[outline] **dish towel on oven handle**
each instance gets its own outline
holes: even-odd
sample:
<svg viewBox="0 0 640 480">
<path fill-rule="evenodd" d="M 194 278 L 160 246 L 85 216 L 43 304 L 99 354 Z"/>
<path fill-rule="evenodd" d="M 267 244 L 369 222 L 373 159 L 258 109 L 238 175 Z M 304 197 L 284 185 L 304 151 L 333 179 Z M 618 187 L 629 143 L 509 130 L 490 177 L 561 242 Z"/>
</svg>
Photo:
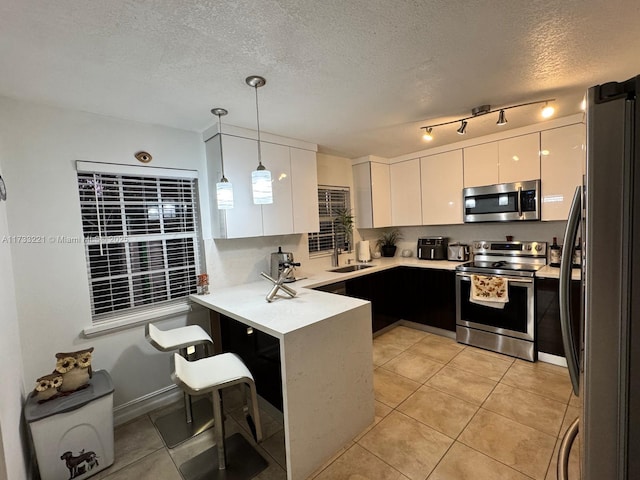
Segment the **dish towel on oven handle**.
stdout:
<svg viewBox="0 0 640 480">
<path fill-rule="evenodd" d="M 478 275 L 471 275 L 471 285 L 469 301 L 477 304 L 499 309 L 503 309 L 509 300 L 508 295 L 508 279 L 501 277 Z"/>
</svg>

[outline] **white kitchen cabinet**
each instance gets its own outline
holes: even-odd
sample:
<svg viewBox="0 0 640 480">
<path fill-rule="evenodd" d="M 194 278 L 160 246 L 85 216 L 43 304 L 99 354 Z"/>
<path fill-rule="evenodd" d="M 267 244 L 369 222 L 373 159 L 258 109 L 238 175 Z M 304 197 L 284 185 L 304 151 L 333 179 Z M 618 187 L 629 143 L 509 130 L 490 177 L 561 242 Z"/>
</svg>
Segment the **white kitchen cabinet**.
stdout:
<svg viewBox="0 0 640 480">
<path fill-rule="evenodd" d="M 251 172 L 258 166 L 257 140 L 224 134 L 222 136 L 225 175 L 233 187 L 234 207 L 228 210 L 218 210 L 215 192 L 215 185 L 221 177 L 221 170 L 219 134 L 206 141 L 207 164 L 212 222 L 212 233 L 214 238 L 239 238 L 300 233 L 305 224 L 314 228 L 305 231 L 318 231 L 316 152 L 301 155 L 305 158 L 293 169 L 291 165 L 291 157 L 298 158 L 300 149 L 274 143 L 262 142 L 262 161 L 266 168 L 271 171 L 273 187 L 274 203 L 266 205 L 254 205 L 253 200 L 251 182 Z M 294 198 L 303 199 L 305 206 L 298 209 L 298 217 L 309 216 L 305 221 L 298 220 L 298 230 L 294 225 Z M 315 211 L 308 206 L 315 201 Z M 301 187 L 295 184 L 301 181 Z M 313 195 L 315 200 L 309 199 Z"/>
<path fill-rule="evenodd" d="M 540 136 L 538 132 L 534 133 L 501 140 L 498 143 L 498 147 L 499 183 L 508 183 L 540 179 Z"/>
<path fill-rule="evenodd" d="M 498 142 L 490 142 L 465 148 L 463 149 L 464 160 L 464 187 L 471 187 L 489 185 L 499 183 L 498 168 Z"/>
<path fill-rule="evenodd" d="M 291 169 L 292 185 L 293 217 L 293 233 L 302 233 L 315 232 L 319 231 L 318 189 L 316 152 L 295 148 L 290 148 Z"/>
<path fill-rule="evenodd" d="M 469 187 L 490 185 L 498 183 L 509 183 L 540 178 L 540 157 L 539 132 L 523 135 L 464 148 L 464 186 Z"/>
<path fill-rule="evenodd" d="M 420 159 L 416 158 L 411 160 L 391 164 L 389 168 L 390 172 L 391 217 L 393 226 L 409 226 L 422 224 L 422 211 L 420 199 L 421 195 L 420 170 Z"/>
<path fill-rule="evenodd" d="M 290 148 L 286 146 L 261 142 L 262 150 L 262 163 L 271 172 L 273 195 L 273 203 L 262 205 L 262 213 L 263 235 L 281 235 L 293 233 L 293 218 L 291 177 Z"/>
<path fill-rule="evenodd" d="M 386 227 L 391 225 L 391 215 L 390 180 L 389 165 L 382 163 L 369 161 L 353 165 L 353 172 L 355 192 L 356 211 L 355 216 L 356 226 L 359 228 L 369 228 Z"/>
<path fill-rule="evenodd" d="M 421 165 L 422 205 L 422 225 L 463 224 L 463 219 L 462 191 L 463 187 L 463 154 L 462 149 L 452 151 L 420 158 Z"/>
<path fill-rule="evenodd" d="M 541 132 L 541 212 L 543 221 L 560 220 L 566 220 L 576 187 L 582 184 L 583 168 L 586 156 L 586 128 L 584 124 L 580 123 Z"/>
<path fill-rule="evenodd" d="M 206 150 L 208 166 L 208 172 L 213 238 L 232 238 L 253 237 L 263 235 L 262 220 L 262 210 L 260 205 L 254 205 L 251 187 L 251 172 L 257 167 L 257 144 L 256 140 L 226 135 L 222 135 L 222 143 L 225 175 L 233 187 L 234 208 L 229 210 L 219 210 L 217 205 L 215 185 L 221 178 L 220 143 L 220 136 L 216 135 L 206 142 Z"/>
</svg>

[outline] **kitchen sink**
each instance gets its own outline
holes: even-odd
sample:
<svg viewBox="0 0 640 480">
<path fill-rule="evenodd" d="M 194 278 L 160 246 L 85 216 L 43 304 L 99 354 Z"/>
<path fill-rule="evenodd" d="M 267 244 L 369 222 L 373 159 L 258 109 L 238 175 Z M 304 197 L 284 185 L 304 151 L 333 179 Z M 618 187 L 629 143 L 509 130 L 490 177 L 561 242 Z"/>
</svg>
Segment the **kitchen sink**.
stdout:
<svg viewBox="0 0 640 480">
<path fill-rule="evenodd" d="M 346 273 L 361 270 L 363 269 L 372 267 L 372 265 L 360 264 L 351 264 L 353 265 L 348 265 L 330 270 L 328 271 L 332 272 L 341 273 Z"/>
</svg>

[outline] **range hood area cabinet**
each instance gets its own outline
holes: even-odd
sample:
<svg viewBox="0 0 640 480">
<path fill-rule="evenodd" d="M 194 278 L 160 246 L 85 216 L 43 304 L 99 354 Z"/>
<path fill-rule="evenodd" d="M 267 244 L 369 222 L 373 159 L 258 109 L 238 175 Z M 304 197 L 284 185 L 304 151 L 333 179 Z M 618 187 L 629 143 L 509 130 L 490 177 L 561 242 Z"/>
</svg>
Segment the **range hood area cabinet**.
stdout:
<svg viewBox="0 0 640 480">
<path fill-rule="evenodd" d="M 370 228 L 387 227 L 392 225 L 391 213 L 390 168 L 385 158 L 383 162 L 375 161 L 376 157 L 370 156 L 355 160 L 352 166 L 355 194 L 356 228 Z"/>
<path fill-rule="evenodd" d="M 251 172 L 257 167 L 257 140 L 226 134 L 217 134 L 206 141 L 207 168 L 212 220 L 213 237 L 226 239 L 302 233 L 319 230 L 316 152 L 269 142 L 261 142 L 262 154 L 262 162 L 272 173 L 274 201 L 271 205 L 254 205 L 251 184 Z M 222 135 L 222 144 L 225 175 L 233 185 L 234 207 L 228 210 L 218 210 L 215 192 L 215 185 L 220 179 L 222 175 L 220 152 L 220 135 Z"/>
<path fill-rule="evenodd" d="M 540 132 L 528 134 L 464 148 L 464 187 L 472 187 L 540 179 Z"/>
<path fill-rule="evenodd" d="M 586 169 L 586 129 L 584 123 L 580 123 L 543 131 L 541 133 L 541 212 L 543 221 L 567 220 L 572 198 L 577 186 L 582 185 L 582 179 Z"/>
</svg>

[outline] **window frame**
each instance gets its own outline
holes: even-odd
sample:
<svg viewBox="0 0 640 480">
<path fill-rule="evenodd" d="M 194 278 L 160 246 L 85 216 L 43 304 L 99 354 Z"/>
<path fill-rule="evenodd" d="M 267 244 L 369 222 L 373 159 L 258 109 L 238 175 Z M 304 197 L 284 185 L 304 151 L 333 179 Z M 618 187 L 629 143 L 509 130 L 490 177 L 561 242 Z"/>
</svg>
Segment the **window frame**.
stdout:
<svg viewBox="0 0 640 480">
<path fill-rule="evenodd" d="M 198 172 L 194 170 L 134 166 L 94 162 L 76 161 L 76 186 L 79 198 L 82 229 L 92 323 L 90 327 L 84 329 L 84 335 L 89 336 L 115 329 L 127 328 L 150 320 L 174 316 L 191 310 L 188 296 L 196 291 L 196 276 L 203 271 L 203 259 Z M 166 285 L 162 300 L 153 301 L 153 293 L 130 290 L 125 297 L 127 306 L 96 314 L 94 283 L 98 280 L 92 276 L 92 262 L 113 258 L 103 254 L 102 247 L 121 244 L 126 252 L 126 267 L 121 264 L 118 279 L 127 281 L 130 289 L 138 288 L 143 278 L 151 278 L 153 274 L 164 276 Z M 111 180 L 118 178 L 118 184 L 111 184 L 112 192 L 118 191 L 120 203 L 111 202 L 110 206 L 122 220 L 121 235 L 111 235 L 107 226 L 95 233 L 95 227 L 87 227 L 84 220 L 85 213 L 90 211 L 91 202 L 83 202 L 82 181 L 88 175 L 105 176 Z M 141 232 L 136 230 L 131 219 L 133 205 L 140 209 L 140 199 L 124 201 L 128 193 L 125 187 L 145 189 L 153 181 L 157 183 L 155 197 L 146 191 L 142 195 L 143 209 L 148 209 L 142 221 L 158 220 L 160 232 Z M 175 218 L 175 212 L 171 212 L 174 217 L 151 218 L 146 201 L 155 198 L 161 209 L 163 199 L 172 198 L 175 205 L 176 199 L 169 196 L 175 189 L 184 211 L 177 222 L 173 224 L 165 218 Z M 136 271 L 135 260 L 130 260 L 131 253 L 142 247 L 150 250 L 152 243 L 158 259 L 163 267 L 152 266 L 150 262 Z M 171 244 L 181 243 L 180 251 L 176 256 L 172 256 Z M 104 266 L 99 277 L 111 281 L 114 277 L 110 271 L 104 276 Z M 96 196 L 95 209 L 99 216 L 100 202 Z M 101 245 L 101 254 L 95 255 L 95 245 Z M 181 261 L 179 265 L 170 265 L 174 257 Z M 173 286 L 172 279 L 181 276 L 179 283 Z M 140 184 L 126 183 L 137 178 Z M 113 284 L 107 291 L 113 293 Z M 172 298 L 173 293 L 180 294 Z"/>
<path fill-rule="evenodd" d="M 310 258 L 325 256 L 331 254 L 335 248 L 336 238 L 338 241 L 338 248 L 345 243 L 344 233 L 337 232 L 335 219 L 337 215 L 337 210 L 344 209 L 351 210 L 351 190 L 349 186 L 326 185 L 318 185 L 318 206 L 320 230 L 317 232 L 309 232 L 308 237 L 308 248 Z M 332 201 L 327 195 L 331 196 L 332 193 L 340 193 L 343 197 L 344 203 L 334 205 Z M 320 249 L 321 245 L 325 245 L 330 244 L 330 248 L 326 248 Z"/>
</svg>

